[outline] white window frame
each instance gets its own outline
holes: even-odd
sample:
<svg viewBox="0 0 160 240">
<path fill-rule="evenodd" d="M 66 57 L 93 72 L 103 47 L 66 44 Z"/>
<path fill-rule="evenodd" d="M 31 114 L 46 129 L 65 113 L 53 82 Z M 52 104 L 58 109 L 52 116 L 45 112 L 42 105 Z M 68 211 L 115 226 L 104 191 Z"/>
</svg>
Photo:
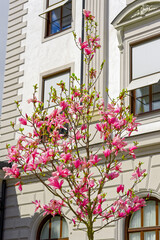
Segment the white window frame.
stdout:
<svg viewBox="0 0 160 240">
<path fill-rule="evenodd" d="M 47 8 L 46 9 L 47 4 L 47 0 L 45 0 L 44 3 L 43 9 L 44 9 L 42 13 L 39 14 L 39 15 L 42 19 L 42 43 L 44 43 L 51 40 L 69 33 L 73 33 L 71 32 L 75 31 L 75 20 L 76 4 L 76 0 L 72 0 L 72 14 L 71 27 L 63 31 L 61 31 L 56 34 L 50 35 L 51 36 L 46 36 L 46 21 L 48 12 L 52 11 L 52 10 L 62 6 L 66 3 L 67 3 L 68 0 L 63 0 L 56 4 L 54 4 L 51 6 Z"/>
<path fill-rule="evenodd" d="M 73 63 L 73 62 L 66 65 L 52 69 L 51 69 L 40 74 L 39 87 L 39 99 L 43 100 L 43 95 L 44 87 L 43 89 L 44 84 L 44 82 L 43 84 L 44 79 L 48 78 L 52 76 L 55 76 L 61 73 L 63 73 L 67 71 L 70 71 L 70 74 L 71 76 L 73 72 L 74 74 L 75 64 Z M 71 87 L 70 78 L 69 80 L 69 88 Z M 69 90 L 69 95 L 70 93 L 70 88 Z M 51 107 L 53 107 L 52 105 Z"/>
</svg>

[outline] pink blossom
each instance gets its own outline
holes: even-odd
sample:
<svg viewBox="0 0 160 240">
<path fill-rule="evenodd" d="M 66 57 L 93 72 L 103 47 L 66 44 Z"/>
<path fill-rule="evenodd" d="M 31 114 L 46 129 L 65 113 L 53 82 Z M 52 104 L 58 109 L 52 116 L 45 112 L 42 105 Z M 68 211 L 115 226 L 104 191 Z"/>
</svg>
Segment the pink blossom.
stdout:
<svg viewBox="0 0 160 240">
<path fill-rule="evenodd" d="M 19 118 L 19 120 L 20 124 L 25 125 L 27 125 L 27 120 L 24 118 Z"/>
<path fill-rule="evenodd" d="M 112 150 L 108 149 L 107 149 L 102 153 L 104 154 L 106 158 L 112 153 Z"/>
<path fill-rule="evenodd" d="M 76 135 L 76 139 L 79 140 L 84 137 L 82 136 L 84 135 L 80 134 L 80 131 L 77 131 Z"/>
<path fill-rule="evenodd" d="M 59 177 L 60 176 L 63 178 L 65 178 L 69 176 L 70 174 L 71 176 L 71 172 L 67 169 L 63 169 L 63 164 L 61 164 L 61 165 L 56 167 Z"/>
<path fill-rule="evenodd" d="M 85 125 L 84 123 L 81 127 L 81 131 L 85 130 L 87 127 L 86 123 Z"/>
<path fill-rule="evenodd" d="M 134 180 L 138 180 L 142 175 L 143 177 L 143 173 L 147 170 L 143 169 L 142 171 L 139 167 L 137 167 L 135 172 L 131 174 L 133 175 L 132 176 L 131 180 L 136 179 Z"/>
<path fill-rule="evenodd" d="M 14 185 L 19 187 L 18 188 L 21 192 L 22 190 L 22 185 L 21 181 L 18 182 Z"/>
<path fill-rule="evenodd" d="M 83 13 L 86 18 L 89 18 L 91 14 L 91 11 L 86 11 L 88 10 L 83 9 Z"/>
<path fill-rule="evenodd" d="M 83 50 L 85 50 L 86 55 L 89 55 L 93 53 L 93 52 L 92 48 L 87 47 Z"/>
<path fill-rule="evenodd" d="M 64 182 L 62 179 L 60 182 L 56 179 L 58 178 L 51 177 L 47 180 L 51 183 L 48 184 L 50 185 L 55 189 L 61 189 L 62 185 Z"/>
<path fill-rule="evenodd" d="M 32 201 L 32 203 L 34 203 L 36 205 L 35 212 L 40 208 L 41 208 L 40 201 L 36 200 L 34 201 L 36 202 Z"/>
<path fill-rule="evenodd" d="M 121 190 L 123 194 L 124 190 L 124 185 L 119 185 L 117 188 L 117 192 L 118 194 Z"/>
<path fill-rule="evenodd" d="M 62 107 L 62 111 L 69 106 L 67 102 L 65 101 L 61 101 L 60 104 L 61 109 Z"/>
<path fill-rule="evenodd" d="M 108 174 L 105 174 L 106 178 L 108 178 L 108 180 L 113 180 L 113 179 L 118 177 L 119 175 L 119 173 L 117 172 L 112 172 Z"/>
<path fill-rule="evenodd" d="M 64 154 L 66 153 L 63 153 L 60 155 L 61 157 L 65 162 L 65 163 L 72 159 L 72 155 L 70 153 Z"/>
<path fill-rule="evenodd" d="M 15 163 L 14 163 L 11 168 L 7 167 L 3 167 L 3 171 L 5 172 L 5 177 L 10 176 L 14 177 L 15 178 L 19 178 L 20 176 L 20 172 L 18 168 L 18 165 Z"/>
</svg>

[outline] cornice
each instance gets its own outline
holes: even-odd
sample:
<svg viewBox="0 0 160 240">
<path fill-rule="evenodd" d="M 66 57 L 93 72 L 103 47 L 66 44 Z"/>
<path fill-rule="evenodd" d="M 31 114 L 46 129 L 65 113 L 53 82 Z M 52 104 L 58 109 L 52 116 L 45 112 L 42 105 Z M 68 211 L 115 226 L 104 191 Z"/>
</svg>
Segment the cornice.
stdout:
<svg viewBox="0 0 160 240">
<path fill-rule="evenodd" d="M 134 23 L 142 21 L 147 18 L 150 17 L 152 17 L 156 15 L 159 16 L 160 14 L 160 0 L 153 0 L 155 1 L 147 0 L 137 0 L 130 4 L 120 12 L 112 22 L 113 26 L 118 30 L 119 29 L 123 29 L 124 27 Z"/>
</svg>

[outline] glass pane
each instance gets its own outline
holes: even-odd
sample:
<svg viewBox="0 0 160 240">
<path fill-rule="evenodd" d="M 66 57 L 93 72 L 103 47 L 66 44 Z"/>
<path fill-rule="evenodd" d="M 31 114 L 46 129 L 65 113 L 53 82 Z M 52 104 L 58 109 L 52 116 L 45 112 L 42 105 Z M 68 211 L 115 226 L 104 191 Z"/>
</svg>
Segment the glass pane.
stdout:
<svg viewBox="0 0 160 240">
<path fill-rule="evenodd" d="M 51 238 L 54 239 L 60 238 L 60 216 L 56 216 L 52 218 L 51 221 Z"/>
<path fill-rule="evenodd" d="M 159 59 L 160 45 L 160 38 L 157 38 L 157 39 L 135 46 L 132 49 L 132 79 L 138 78 L 141 77 L 158 72 L 160 71 L 160 63 Z"/>
<path fill-rule="evenodd" d="M 62 222 L 62 238 L 67 238 L 68 236 L 68 225 L 65 219 L 63 217 Z"/>
<path fill-rule="evenodd" d="M 62 18 L 62 30 L 64 30 L 70 27 L 71 27 L 72 13 L 72 6 L 71 1 L 69 2 L 63 6 L 63 10 L 61 11 L 63 11 Z"/>
<path fill-rule="evenodd" d="M 158 83 L 153 85 L 152 86 L 152 93 L 160 93 L 160 83 Z"/>
<path fill-rule="evenodd" d="M 155 110 L 160 109 L 160 93 L 159 93 L 152 95 L 152 110 Z"/>
<path fill-rule="evenodd" d="M 61 30 L 60 27 L 60 8 L 58 8 L 54 10 L 51 12 L 51 25 L 50 34 L 53 34 L 59 32 Z"/>
<path fill-rule="evenodd" d="M 41 232 L 40 239 L 40 240 L 49 239 L 49 219 L 44 225 Z"/>
<path fill-rule="evenodd" d="M 141 227 L 141 210 L 136 211 L 138 212 L 133 213 L 133 215 L 131 217 L 130 221 L 129 228 L 134 228 Z"/>
<path fill-rule="evenodd" d="M 144 240 L 156 240 L 156 232 L 152 232 L 154 231 L 150 232 L 144 232 Z"/>
<path fill-rule="evenodd" d="M 137 114 L 147 112 L 149 111 L 149 87 L 147 87 L 149 86 L 138 89 L 135 90 L 136 99 L 135 102 L 135 113 Z"/>
<path fill-rule="evenodd" d="M 69 79 L 70 73 L 71 72 L 67 71 L 60 74 L 57 74 L 47 78 L 44 81 L 44 107 L 47 107 L 48 105 L 47 99 L 48 101 L 49 99 L 49 94 L 51 86 L 57 90 L 57 95 L 61 94 L 60 93 L 60 87 L 56 85 L 62 80 L 65 82 L 65 85 L 68 90 L 69 90 Z M 52 106 L 55 104 L 53 103 L 50 105 Z M 63 95 L 62 93 L 62 97 L 64 97 Z M 69 91 L 68 92 L 69 94 Z"/>
<path fill-rule="evenodd" d="M 64 30 L 71 27 L 71 15 L 68 16 L 63 18 L 62 21 L 62 30 Z"/>
<path fill-rule="evenodd" d="M 145 87 L 137 89 L 136 90 L 136 98 L 144 96 L 149 95 L 149 87 Z"/>
<path fill-rule="evenodd" d="M 130 233 L 129 236 L 129 240 L 140 240 L 140 233 Z"/>
<path fill-rule="evenodd" d="M 138 98 L 136 100 L 136 109 L 135 110 L 136 114 L 147 112 L 149 112 L 149 95 L 148 97 Z"/>
<path fill-rule="evenodd" d="M 144 227 L 153 226 L 157 225 L 156 224 L 156 202 L 154 201 L 148 201 L 147 200 L 146 205 L 143 210 L 144 212 Z"/>
</svg>

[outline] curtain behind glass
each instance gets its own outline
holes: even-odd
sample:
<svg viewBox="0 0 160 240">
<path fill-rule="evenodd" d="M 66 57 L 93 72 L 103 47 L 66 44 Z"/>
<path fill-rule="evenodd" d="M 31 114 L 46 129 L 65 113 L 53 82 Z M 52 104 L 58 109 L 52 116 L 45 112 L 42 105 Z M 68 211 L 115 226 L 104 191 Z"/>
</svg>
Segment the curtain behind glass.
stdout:
<svg viewBox="0 0 160 240">
<path fill-rule="evenodd" d="M 154 201 L 147 201 L 143 211 L 144 213 L 144 227 L 153 226 L 157 225 L 156 224 L 156 202 Z"/>
</svg>

